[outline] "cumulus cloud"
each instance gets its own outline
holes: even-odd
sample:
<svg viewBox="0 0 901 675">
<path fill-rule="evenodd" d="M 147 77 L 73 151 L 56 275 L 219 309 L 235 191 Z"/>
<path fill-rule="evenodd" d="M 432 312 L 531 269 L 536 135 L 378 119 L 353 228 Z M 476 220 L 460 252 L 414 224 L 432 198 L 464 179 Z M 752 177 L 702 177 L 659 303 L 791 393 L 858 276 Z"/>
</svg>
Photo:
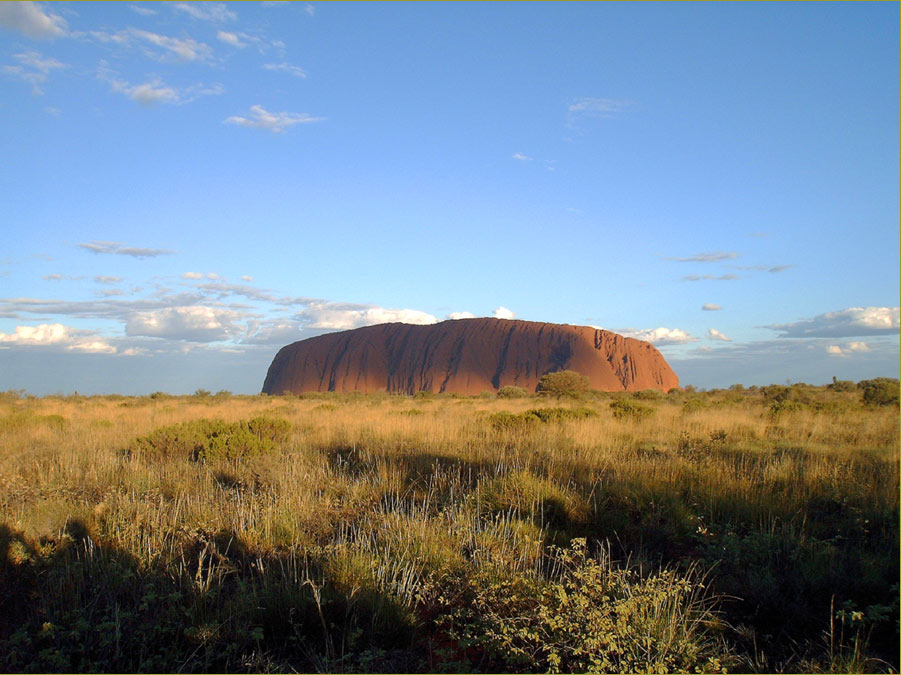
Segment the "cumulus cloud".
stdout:
<svg viewBox="0 0 901 675">
<path fill-rule="evenodd" d="M 237 19 L 237 14 L 229 9 L 224 3 L 206 2 L 182 2 L 175 3 L 171 6 L 178 11 L 185 13 L 196 19 L 217 22 L 223 22 Z"/>
<path fill-rule="evenodd" d="M 856 353 L 866 353 L 871 351 L 867 343 L 861 341 L 848 342 L 844 346 L 838 345 L 829 345 L 826 350 L 828 354 L 832 355 L 847 356 Z"/>
<path fill-rule="evenodd" d="M 155 257 L 175 253 L 173 250 L 132 247 L 118 242 L 114 242 L 94 240 L 90 242 L 85 242 L 77 244 L 78 247 L 92 252 L 98 254 L 103 254 L 124 255 L 139 258 Z"/>
<path fill-rule="evenodd" d="M 211 342 L 225 340 L 241 331 L 235 324 L 240 315 L 232 310 L 206 306 L 180 306 L 133 314 L 126 322 L 126 334 L 130 336 L 145 336 L 197 342 Z"/>
<path fill-rule="evenodd" d="M 68 27 L 66 21 L 58 15 L 46 11 L 42 3 L 32 2 L 0 2 L 0 26 L 20 33 L 29 38 L 42 39 L 50 39 L 66 35 Z"/>
<path fill-rule="evenodd" d="M 512 155 L 512 158 L 521 161 L 531 161 L 533 157 L 531 157 L 519 152 L 517 152 Z"/>
<path fill-rule="evenodd" d="M 511 320 L 515 318 L 515 313 L 509 309 L 502 306 L 498 306 L 493 312 L 493 317 L 499 319 L 504 319 Z"/>
<path fill-rule="evenodd" d="M 321 121 L 325 118 L 313 117 L 306 113 L 278 112 L 274 113 L 267 111 L 260 105 L 255 105 L 251 107 L 251 117 L 230 116 L 223 122 L 227 124 L 234 124 L 247 127 L 264 129 L 274 133 L 280 133 L 291 126 Z"/>
<path fill-rule="evenodd" d="M 665 259 L 680 262 L 702 262 L 700 263 L 717 262 L 738 258 L 738 253 L 732 251 L 726 252 L 717 251 L 713 252 L 703 252 L 687 257 L 669 257 Z"/>
<path fill-rule="evenodd" d="M 718 311 L 722 310 L 722 306 L 714 303 L 704 303 L 701 308 L 704 311 Z"/>
<path fill-rule="evenodd" d="M 388 309 L 379 307 L 341 303 L 311 303 L 308 307 L 298 313 L 297 317 L 305 327 L 330 330 L 344 330 L 377 324 L 398 322 L 410 324 L 425 325 L 437 323 L 437 318 L 425 312 L 409 309 Z"/>
<path fill-rule="evenodd" d="M 681 344 L 698 341 L 698 338 L 692 336 L 682 329 L 674 328 L 659 327 L 654 329 L 632 330 L 621 331 L 622 335 L 640 340 L 649 342 L 655 345 L 666 345 Z"/>
<path fill-rule="evenodd" d="M 899 307 L 854 307 L 818 315 L 812 318 L 790 323 L 764 326 L 780 333 L 779 337 L 850 337 L 870 335 L 897 334 L 901 325 L 899 321 Z"/>
<path fill-rule="evenodd" d="M 301 67 L 283 62 L 281 63 L 267 63 L 262 66 L 264 70 L 285 72 L 295 77 L 303 79 L 307 78 L 307 74 Z"/>
<path fill-rule="evenodd" d="M 101 275 L 94 277 L 94 281 L 98 283 L 105 284 L 113 284 L 121 282 L 123 278 L 116 276 L 105 276 Z"/>
<path fill-rule="evenodd" d="M 466 311 L 460 312 L 452 312 L 447 315 L 447 319 L 454 320 L 462 319 L 475 318 L 475 315 L 471 313 Z"/>
<path fill-rule="evenodd" d="M 77 330 L 59 323 L 52 324 L 40 324 L 36 326 L 21 325 L 16 327 L 14 333 L 0 333 L 0 345 L 8 345 L 42 347 L 60 347 L 70 351 L 77 351 L 95 353 L 115 353 L 116 349 L 105 340 L 95 337 L 93 331 Z"/>
<path fill-rule="evenodd" d="M 240 277 L 242 281 L 248 282 L 249 283 L 254 281 L 253 277 L 249 275 L 243 275 Z"/>
<path fill-rule="evenodd" d="M 708 339 L 729 342 L 732 340 L 729 338 L 719 330 L 711 328 L 712 329 L 708 329 L 706 336 Z"/>
</svg>

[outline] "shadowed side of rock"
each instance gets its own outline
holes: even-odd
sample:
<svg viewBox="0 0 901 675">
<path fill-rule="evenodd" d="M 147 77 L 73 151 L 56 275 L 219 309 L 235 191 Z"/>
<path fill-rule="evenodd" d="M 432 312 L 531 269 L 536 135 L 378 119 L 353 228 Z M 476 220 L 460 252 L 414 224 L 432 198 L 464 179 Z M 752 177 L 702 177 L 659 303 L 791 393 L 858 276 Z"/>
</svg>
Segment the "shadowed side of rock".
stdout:
<svg viewBox="0 0 901 675">
<path fill-rule="evenodd" d="M 272 394 L 321 391 L 414 393 L 424 391 L 474 395 L 512 384 L 534 392 L 540 377 L 549 372 L 572 369 L 588 377 L 593 388 L 605 391 L 656 389 L 665 391 L 678 386 L 678 378 L 652 344 L 591 327 L 486 318 L 447 321 L 426 326 L 395 323 L 378 325 L 319 336 L 288 345 L 279 351 L 269 369 L 262 392 Z"/>
</svg>

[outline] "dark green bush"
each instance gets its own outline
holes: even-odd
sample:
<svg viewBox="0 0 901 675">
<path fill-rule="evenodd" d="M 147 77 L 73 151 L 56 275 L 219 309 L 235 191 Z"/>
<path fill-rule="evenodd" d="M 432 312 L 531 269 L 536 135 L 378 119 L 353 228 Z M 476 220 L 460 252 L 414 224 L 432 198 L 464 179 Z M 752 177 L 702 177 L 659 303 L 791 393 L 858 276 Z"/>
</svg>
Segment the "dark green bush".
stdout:
<svg viewBox="0 0 901 675">
<path fill-rule="evenodd" d="M 865 404 L 871 406 L 899 405 L 899 380 L 888 378 L 876 378 L 871 380 L 865 380 L 858 383 L 858 387 L 863 390 L 862 399 Z"/>
<path fill-rule="evenodd" d="M 566 370 L 544 374 L 540 379 L 535 391 L 541 395 L 561 397 L 579 397 L 587 393 L 590 388 L 590 382 L 587 377 L 571 370 Z"/>
<path fill-rule="evenodd" d="M 853 381 L 845 380 L 838 380 L 834 375 L 831 384 L 827 385 L 827 388 L 836 392 L 847 392 L 856 391 L 858 387 Z"/>
<path fill-rule="evenodd" d="M 130 454 L 150 458 L 161 458 L 178 457 L 199 461 L 222 459 L 243 459 L 249 457 L 275 453 L 286 443 L 291 431 L 291 424 L 284 419 L 268 417 L 256 417 L 247 421 L 227 422 L 220 419 L 201 419 L 156 429 L 145 436 L 135 439 L 129 448 Z"/>
<path fill-rule="evenodd" d="M 533 415 L 524 413 L 516 414 L 504 411 L 492 414 L 487 418 L 492 428 L 498 431 L 520 431 L 527 430 L 540 423 L 540 419 Z"/>
<path fill-rule="evenodd" d="M 537 408 L 526 411 L 523 415 L 530 415 L 535 417 L 544 423 L 557 422 L 568 420 L 586 419 L 597 415 L 596 411 L 588 407 L 572 408 L 555 407 L 553 408 Z"/>
<path fill-rule="evenodd" d="M 631 401 L 627 399 L 618 399 L 611 402 L 610 407 L 615 418 L 620 419 L 631 419 L 638 421 L 652 417 L 656 411 L 654 408 Z"/>
<path fill-rule="evenodd" d="M 500 388 L 497 393 L 497 398 L 521 398 L 529 396 L 529 392 L 524 388 L 512 385 L 508 385 Z"/>
</svg>

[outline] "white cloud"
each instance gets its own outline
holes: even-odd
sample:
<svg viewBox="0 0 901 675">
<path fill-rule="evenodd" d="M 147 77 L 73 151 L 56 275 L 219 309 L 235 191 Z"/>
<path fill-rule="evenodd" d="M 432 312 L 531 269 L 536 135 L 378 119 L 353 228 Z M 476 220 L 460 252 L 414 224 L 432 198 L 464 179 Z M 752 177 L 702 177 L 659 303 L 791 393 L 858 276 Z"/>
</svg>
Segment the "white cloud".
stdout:
<svg viewBox="0 0 901 675">
<path fill-rule="evenodd" d="M 314 5 L 310 3 L 306 3 L 304 7 L 304 11 L 311 17 L 315 15 L 315 9 Z"/>
<path fill-rule="evenodd" d="M 197 19 L 217 22 L 221 22 L 238 19 L 236 13 L 228 9 L 225 4 L 212 2 L 182 2 L 172 4 L 174 9 L 185 13 Z"/>
<path fill-rule="evenodd" d="M 654 329 L 630 330 L 620 331 L 622 335 L 640 340 L 649 342 L 656 345 L 662 345 L 681 344 L 698 341 L 698 338 L 692 336 L 684 330 L 676 328 L 672 329 L 664 327 L 659 327 Z"/>
<path fill-rule="evenodd" d="M 447 319 L 454 320 L 462 319 L 475 318 L 475 315 L 471 313 L 466 311 L 460 312 L 452 312 L 447 315 Z"/>
<path fill-rule="evenodd" d="M 217 83 L 207 85 L 200 83 L 184 88 L 177 88 L 167 85 L 158 76 L 147 82 L 134 85 L 128 82 L 117 78 L 115 72 L 108 67 L 105 62 L 101 62 L 97 75 L 99 79 L 106 81 L 110 86 L 112 91 L 122 94 L 142 105 L 148 106 L 160 103 L 179 105 L 189 103 L 202 96 L 223 94 L 225 90 L 221 84 Z"/>
<path fill-rule="evenodd" d="M 515 313 L 509 309 L 502 306 L 498 306 L 493 312 L 493 317 L 499 319 L 504 319 L 511 320 L 515 318 Z"/>
<path fill-rule="evenodd" d="M 91 31 L 91 35 L 102 42 L 112 42 L 120 45 L 127 46 L 131 44 L 133 38 L 163 50 L 162 52 L 147 51 L 146 54 L 152 58 L 163 59 L 168 56 L 182 62 L 199 61 L 209 61 L 212 55 L 212 49 L 206 44 L 188 37 L 182 38 L 176 38 L 140 29 L 130 28 L 125 31 L 120 31 L 112 34 L 101 31 Z"/>
<path fill-rule="evenodd" d="M 2 71 L 7 75 L 24 81 L 32 85 L 32 93 L 36 95 L 44 94 L 40 85 L 47 81 L 49 73 L 53 70 L 66 68 L 69 66 L 51 57 L 45 58 L 38 52 L 32 50 L 13 55 L 13 57 L 21 65 L 8 65 L 2 66 Z"/>
<path fill-rule="evenodd" d="M 113 284 L 121 282 L 123 278 L 116 276 L 104 276 L 95 276 L 94 279 L 95 282 L 103 284 Z"/>
<path fill-rule="evenodd" d="M 217 33 L 217 39 L 223 42 L 238 48 L 242 48 L 246 46 L 246 43 L 241 42 L 239 37 L 236 33 L 219 30 Z"/>
<path fill-rule="evenodd" d="M 253 277 L 249 275 L 243 275 L 240 277 L 242 281 L 249 282 L 247 283 L 253 282 Z"/>
<path fill-rule="evenodd" d="M 583 115 L 597 117 L 607 118 L 611 117 L 615 114 L 621 112 L 633 104 L 631 100 L 621 99 L 585 97 L 581 97 L 575 99 L 568 107 L 568 111 L 571 115 Z"/>
<path fill-rule="evenodd" d="M 241 331 L 234 323 L 240 317 L 236 311 L 219 308 L 195 305 L 189 306 L 170 307 L 147 312 L 136 313 L 129 317 L 126 323 L 126 334 L 130 336 L 141 336 L 200 342 L 209 342 L 225 340 Z"/>
<path fill-rule="evenodd" d="M 278 71 L 285 72 L 295 77 L 303 79 L 307 78 L 307 73 L 300 67 L 295 65 L 283 62 L 278 64 L 272 63 L 263 64 L 263 69 L 273 71 Z"/>
<path fill-rule="evenodd" d="M 531 161 L 533 157 L 531 157 L 519 152 L 517 152 L 512 155 L 512 158 L 521 161 Z"/>
<path fill-rule="evenodd" d="M 719 305 L 714 303 L 706 303 L 700 308 L 704 311 L 719 311 L 723 308 Z"/>
<path fill-rule="evenodd" d="M 176 253 L 172 250 L 130 247 L 117 242 L 102 241 L 94 240 L 90 242 L 79 243 L 77 246 L 97 254 L 105 254 L 124 255 L 139 258 L 154 257 Z"/>
<path fill-rule="evenodd" d="M 214 281 L 222 279 L 221 275 L 214 273 L 209 273 L 187 272 L 183 274 L 182 273 L 181 277 L 188 280 L 193 280 L 208 279 Z"/>
<path fill-rule="evenodd" d="M 704 275 L 687 275 L 681 278 L 684 281 L 715 280 L 722 281 L 729 281 L 739 279 L 736 275 L 732 274 L 714 275 L 706 274 Z"/>
<path fill-rule="evenodd" d="M 432 315 L 418 310 L 406 309 L 389 309 L 378 307 L 340 303 L 312 303 L 310 306 L 298 313 L 298 317 L 305 327 L 320 329 L 337 330 L 345 330 L 370 325 L 398 322 L 410 324 L 425 325 L 437 323 L 437 318 Z"/>
<path fill-rule="evenodd" d="M 773 274 L 781 272 L 794 266 L 790 264 L 786 264 L 784 265 L 772 266 L 764 265 L 742 266 L 732 266 L 736 269 L 758 271 L 765 271 Z"/>
<path fill-rule="evenodd" d="M 829 345 L 826 350 L 829 355 L 836 355 L 847 356 L 853 353 L 866 353 L 871 351 L 867 343 L 861 341 L 848 342 L 844 346 L 836 345 Z"/>
<path fill-rule="evenodd" d="M 115 353 L 116 349 L 103 339 L 92 337 L 93 331 L 76 330 L 59 323 L 52 324 L 40 324 L 36 326 L 16 326 L 14 334 L 0 333 L 0 343 L 19 346 L 56 347 L 62 347 L 70 351 L 79 351 L 97 353 Z"/>
<path fill-rule="evenodd" d="M 725 260 L 734 259 L 739 257 L 737 253 L 733 251 L 725 252 L 718 251 L 716 252 L 703 252 L 687 257 L 668 257 L 667 260 L 682 262 L 719 262 Z"/>
<path fill-rule="evenodd" d="M 158 14 L 157 11 L 146 7 L 134 4 L 130 4 L 129 8 L 136 13 L 142 16 L 152 16 Z"/>
<path fill-rule="evenodd" d="M 320 117 L 313 117 L 306 113 L 279 112 L 275 113 L 266 111 L 261 105 L 255 105 L 250 108 L 252 118 L 233 116 L 227 118 L 223 123 L 230 124 L 236 124 L 241 126 L 265 129 L 274 133 L 279 133 L 294 125 L 316 122 L 325 119 Z"/>
<path fill-rule="evenodd" d="M 899 333 L 899 307 L 854 307 L 818 315 L 813 318 L 790 323 L 769 325 L 764 327 L 780 332 L 779 337 L 848 337 Z"/>
<path fill-rule="evenodd" d="M 35 2 L 0 2 L 0 26 L 19 32 L 27 37 L 36 39 L 61 37 L 67 34 L 67 22 L 58 15 L 46 12 L 42 4 Z"/>
<path fill-rule="evenodd" d="M 173 88 L 164 84 L 161 80 L 155 79 L 154 81 L 145 83 L 138 85 L 130 85 L 126 82 L 116 81 L 111 82 L 111 86 L 114 91 L 125 94 L 126 96 L 143 105 L 151 105 L 157 103 L 167 103 L 174 104 L 179 102 L 180 98 L 178 92 Z"/>
<path fill-rule="evenodd" d="M 706 337 L 709 339 L 730 342 L 731 342 L 731 339 L 717 329 L 712 328 L 708 330 Z"/>
</svg>

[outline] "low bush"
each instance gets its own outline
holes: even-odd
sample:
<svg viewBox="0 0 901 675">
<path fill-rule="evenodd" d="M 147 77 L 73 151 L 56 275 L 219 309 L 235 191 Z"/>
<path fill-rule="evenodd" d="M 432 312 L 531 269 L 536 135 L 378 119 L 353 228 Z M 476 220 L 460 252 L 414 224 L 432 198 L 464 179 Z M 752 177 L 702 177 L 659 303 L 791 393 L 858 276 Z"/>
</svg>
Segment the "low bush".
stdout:
<svg viewBox="0 0 901 675">
<path fill-rule="evenodd" d="M 615 418 L 620 419 L 630 419 L 638 421 L 652 417 L 656 411 L 654 408 L 647 406 L 625 399 L 618 399 L 611 402 L 610 407 Z"/>
<path fill-rule="evenodd" d="M 554 407 L 552 408 L 541 408 L 531 409 L 521 414 L 534 416 L 542 422 L 546 423 L 585 419 L 597 416 L 597 411 L 586 407 L 572 408 Z"/>
<path fill-rule="evenodd" d="M 877 378 L 870 380 L 865 380 L 858 383 L 858 387 L 863 390 L 862 399 L 864 404 L 871 406 L 876 406 L 899 405 L 899 382 L 897 379 L 885 378 Z"/>
<path fill-rule="evenodd" d="M 577 372 L 568 370 L 544 374 L 539 380 L 536 390 L 539 394 L 548 396 L 577 398 L 587 393 L 590 388 L 590 381 L 587 377 Z"/>
<path fill-rule="evenodd" d="M 166 458 L 177 457 L 200 461 L 223 459 L 239 460 L 249 457 L 275 453 L 285 444 L 291 431 L 291 424 L 284 419 L 269 417 L 256 417 L 246 421 L 229 422 L 219 419 L 201 419 L 156 429 L 149 434 L 134 440 L 128 450 L 130 454 L 150 458 Z"/>
<path fill-rule="evenodd" d="M 716 622 L 700 592 L 703 586 L 698 580 L 667 570 L 643 579 L 632 570 L 615 568 L 607 558 L 598 560 L 587 555 L 585 539 L 574 539 L 569 549 L 552 548 L 547 562 L 548 576 L 486 568 L 468 574 L 440 588 L 440 601 L 448 607 L 438 621 L 451 638 L 468 647 L 467 654 L 485 659 L 480 670 L 491 672 L 579 672 L 602 673 L 643 672 L 724 672 L 730 658 L 708 628 Z"/>
<path fill-rule="evenodd" d="M 512 385 L 508 385 L 500 388 L 497 393 L 497 398 L 523 398 L 529 396 L 529 392 L 524 388 Z"/>
</svg>

